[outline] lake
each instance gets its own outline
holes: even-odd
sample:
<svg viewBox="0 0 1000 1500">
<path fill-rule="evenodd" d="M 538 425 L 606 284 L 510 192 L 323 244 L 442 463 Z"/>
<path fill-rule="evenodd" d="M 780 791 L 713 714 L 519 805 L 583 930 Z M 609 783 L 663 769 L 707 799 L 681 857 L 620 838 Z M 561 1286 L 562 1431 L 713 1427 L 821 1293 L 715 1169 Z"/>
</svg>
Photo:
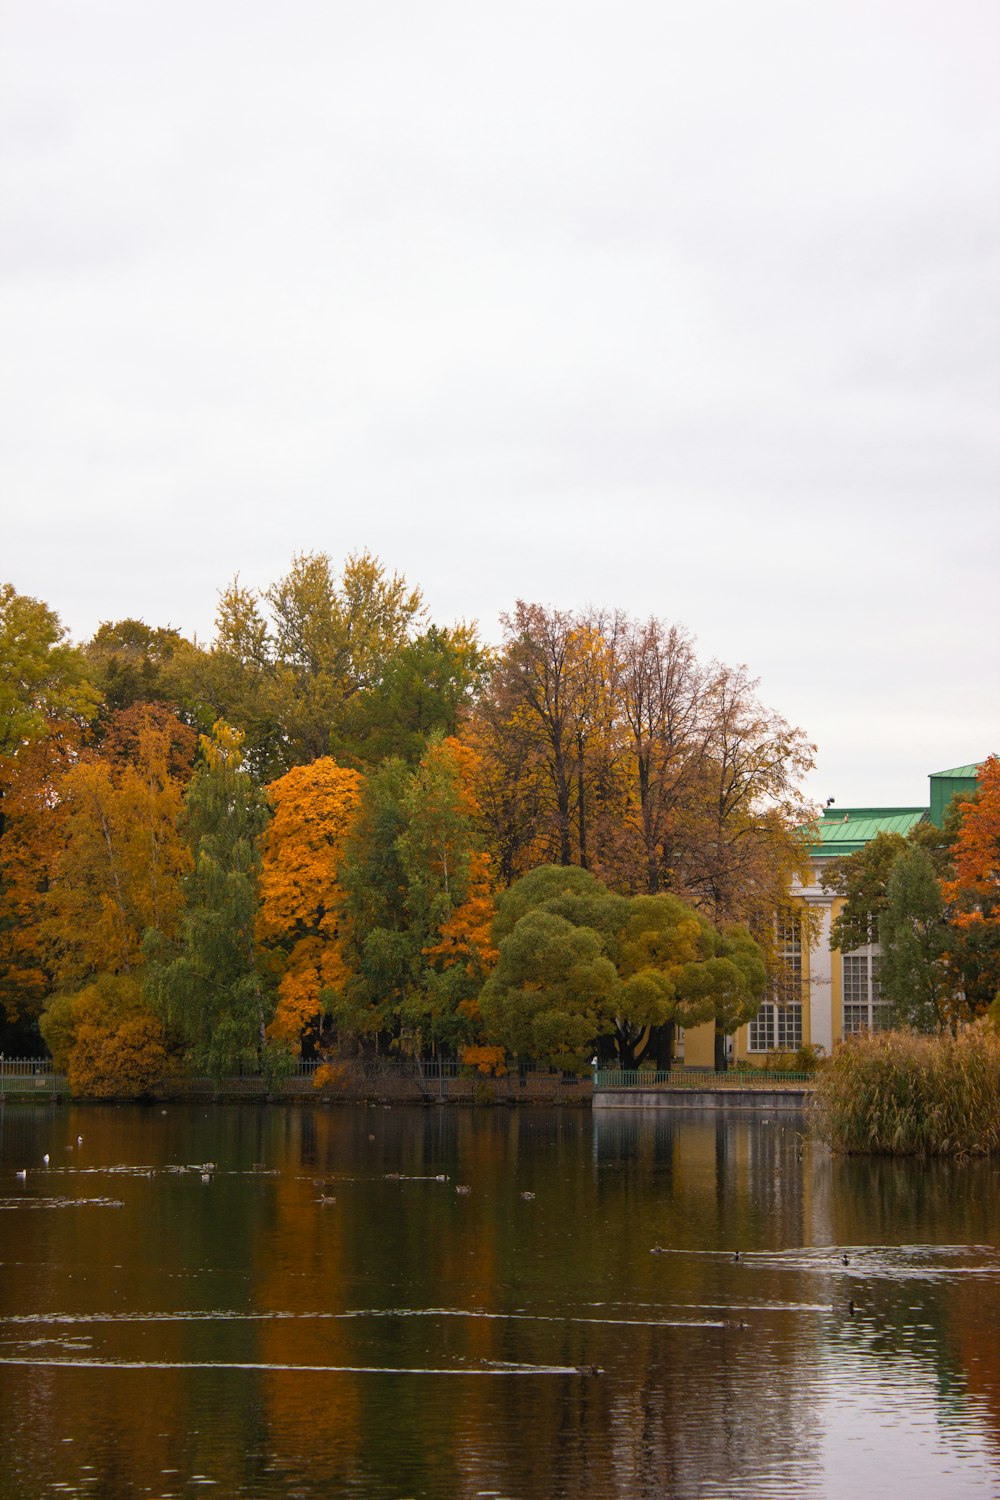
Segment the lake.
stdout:
<svg viewBox="0 0 1000 1500">
<path fill-rule="evenodd" d="M 0 1117 L 0 1496 L 222 1496 L 497 1497 L 640 1497 L 995 1497 L 1000 1491 L 1000 1203 L 996 1164 L 838 1159 L 804 1140 L 802 1117 L 594 1114 L 587 1110 L 252 1106 L 7 1106 Z"/>
</svg>

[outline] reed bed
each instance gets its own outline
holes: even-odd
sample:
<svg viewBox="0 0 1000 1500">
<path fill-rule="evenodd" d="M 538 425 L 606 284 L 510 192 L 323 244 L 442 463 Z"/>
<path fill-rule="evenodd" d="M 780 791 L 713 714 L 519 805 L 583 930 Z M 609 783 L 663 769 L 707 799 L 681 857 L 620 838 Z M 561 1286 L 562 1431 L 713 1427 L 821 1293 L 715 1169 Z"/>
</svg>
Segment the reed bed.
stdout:
<svg viewBox="0 0 1000 1500">
<path fill-rule="evenodd" d="M 851 1038 L 839 1047 L 820 1074 L 816 1097 L 816 1132 L 835 1150 L 850 1154 L 916 1155 L 930 1156 L 984 1154 L 1000 1150 L 1000 1034 L 985 1020 L 961 1028 L 957 1034 L 920 1035 L 905 1030 Z"/>
</svg>

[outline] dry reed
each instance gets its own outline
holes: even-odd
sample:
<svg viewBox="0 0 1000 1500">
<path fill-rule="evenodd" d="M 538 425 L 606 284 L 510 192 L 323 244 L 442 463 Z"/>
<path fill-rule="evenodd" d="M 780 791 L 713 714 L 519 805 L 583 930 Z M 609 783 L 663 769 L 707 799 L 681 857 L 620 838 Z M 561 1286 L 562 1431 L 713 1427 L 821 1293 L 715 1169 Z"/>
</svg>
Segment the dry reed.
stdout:
<svg viewBox="0 0 1000 1500">
<path fill-rule="evenodd" d="M 985 1154 L 1000 1149 L 1000 1034 L 985 1020 L 961 1028 L 957 1034 L 921 1035 L 906 1031 L 859 1036 L 840 1045 L 820 1075 L 816 1099 L 816 1132 L 835 1150 L 850 1154 L 933 1155 Z"/>
</svg>

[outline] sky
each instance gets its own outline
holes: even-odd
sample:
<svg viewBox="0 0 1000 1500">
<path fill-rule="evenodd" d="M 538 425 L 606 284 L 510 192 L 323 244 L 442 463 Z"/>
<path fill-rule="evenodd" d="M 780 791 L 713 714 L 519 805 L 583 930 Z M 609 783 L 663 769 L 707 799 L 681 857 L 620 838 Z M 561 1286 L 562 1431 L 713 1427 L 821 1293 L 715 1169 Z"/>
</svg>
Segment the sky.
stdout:
<svg viewBox="0 0 1000 1500">
<path fill-rule="evenodd" d="M 0 70 L 0 579 L 47 602 L 79 641 L 105 620 L 134 616 L 210 640 L 218 591 L 233 578 L 264 588 L 302 551 L 372 551 L 422 589 L 434 620 L 476 619 L 488 641 L 518 597 L 562 608 L 602 605 L 684 624 L 703 658 L 748 665 L 764 700 L 818 744 L 811 795 L 843 804 L 925 804 L 927 773 L 1000 752 L 1000 90 L 1000 8 L 985 2 L 716 0 L 284 0 L 5 0 Z"/>
</svg>

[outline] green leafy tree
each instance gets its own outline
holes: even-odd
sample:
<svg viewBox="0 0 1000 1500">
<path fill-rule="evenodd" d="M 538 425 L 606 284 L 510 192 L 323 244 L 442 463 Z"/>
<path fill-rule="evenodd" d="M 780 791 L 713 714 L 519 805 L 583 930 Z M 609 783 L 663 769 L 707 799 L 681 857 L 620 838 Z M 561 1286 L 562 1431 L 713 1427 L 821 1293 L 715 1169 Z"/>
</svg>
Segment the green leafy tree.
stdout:
<svg viewBox="0 0 1000 1500">
<path fill-rule="evenodd" d="M 397 841 L 406 829 L 405 803 L 410 773 L 403 762 L 394 758 L 386 762 L 363 781 L 360 810 L 346 844 L 341 876 L 346 898 L 347 935 L 344 947 L 345 963 L 349 976 L 340 995 L 327 997 L 337 1027 L 347 1034 L 372 1039 L 378 1048 L 391 1042 L 396 1018 L 410 996 L 419 962 L 419 950 L 411 934 L 406 903 L 407 878 Z"/>
<path fill-rule="evenodd" d="M 339 736 L 339 755 L 362 765 L 373 765 L 394 756 L 415 765 L 434 735 L 454 737 L 487 672 L 488 656 L 471 628 L 461 624 L 450 630 L 431 626 L 413 640 L 404 642 L 386 661 L 378 678 L 355 696 L 347 706 Z"/>
<path fill-rule="evenodd" d="M 553 1013 L 573 1020 L 566 1049 L 578 1057 L 582 1018 L 596 1018 L 601 1024 L 590 1035 L 588 1046 L 608 1055 L 602 1037 L 610 1039 L 624 1067 L 633 1067 L 651 1052 L 666 1065 L 672 1028 L 677 1022 L 690 1026 L 711 1019 L 730 1030 L 755 1013 L 765 985 L 764 955 L 745 929 L 715 930 L 703 915 L 677 897 L 665 894 L 625 898 L 608 891 L 593 875 L 577 867 L 545 866 L 529 873 L 500 896 L 493 933 L 499 947 L 499 962 L 479 1001 L 492 1039 L 510 1045 L 509 1016 L 522 1017 L 535 1005 L 543 1013 L 553 977 L 545 967 L 549 951 L 543 938 L 549 934 L 561 967 L 556 968 Z M 588 936 L 585 952 L 606 959 L 615 978 L 609 989 L 603 987 L 608 971 L 602 965 L 587 974 L 578 1013 L 568 1009 L 563 976 L 568 963 L 563 928 L 538 930 L 531 920 L 539 913 Z M 546 1019 L 546 1036 L 555 1022 Z"/>
<path fill-rule="evenodd" d="M 12 756 L 23 742 L 45 736 L 50 720 L 61 719 L 85 723 L 95 716 L 101 697 L 88 680 L 85 660 L 81 652 L 69 643 L 58 616 L 41 601 L 17 593 L 10 583 L 0 585 L 0 755 Z"/>
<path fill-rule="evenodd" d="M 584 1068 L 597 1036 L 611 1029 L 620 985 L 617 970 L 605 952 L 601 938 L 592 928 L 575 926 L 564 917 L 537 908 L 524 915 L 500 945 L 498 963 L 482 991 L 479 1004 L 489 1037 L 513 1053 L 572 1071 Z"/>
<path fill-rule="evenodd" d="M 414 626 L 423 616 L 423 604 L 419 590 L 409 588 L 401 575 L 388 575 L 380 561 L 367 552 L 348 557 L 339 580 L 334 577 L 329 557 L 321 552 L 297 555 L 290 572 L 264 595 L 273 620 L 274 697 L 291 760 L 301 762 L 338 751 L 337 737 L 353 698 L 382 680 L 388 661 L 408 643 Z"/>
<path fill-rule="evenodd" d="M 931 1030 L 945 1019 L 952 987 L 945 960 L 947 940 L 943 900 L 929 852 L 916 846 L 900 852 L 894 863 L 886 887 L 886 907 L 879 920 L 880 961 L 879 978 L 882 996 L 892 1003 L 899 1020 L 920 1030 Z"/>
<path fill-rule="evenodd" d="M 163 942 L 150 944 L 149 994 L 168 1031 L 181 1039 L 191 1067 L 217 1076 L 262 1067 L 266 1059 L 265 1031 L 273 1013 L 273 998 L 256 962 L 254 932 L 261 859 L 259 841 L 269 818 L 265 796 L 243 765 L 241 734 L 220 720 L 209 737 L 201 737 L 202 759 L 185 795 L 184 825 L 193 855 L 193 867 L 183 882 L 185 900 L 180 938 L 172 957 L 166 955 Z"/>
<path fill-rule="evenodd" d="M 90 679 L 103 696 L 107 710 L 125 710 L 136 704 L 157 702 L 171 705 L 187 723 L 198 724 L 204 717 L 207 709 L 201 702 L 197 687 L 204 652 L 171 627 L 151 627 L 141 620 L 129 618 L 114 622 L 104 622 L 81 650 Z"/>
<path fill-rule="evenodd" d="M 821 883 L 826 890 L 844 898 L 844 904 L 831 926 L 831 944 L 843 952 L 850 952 L 876 940 L 879 922 L 887 909 L 889 880 L 896 861 L 907 847 L 905 839 L 899 833 L 881 832 L 849 856 L 830 861 L 821 874 Z"/>
<path fill-rule="evenodd" d="M 928 822 L 917 822 L 906 837 L 894 832 L 881 832 L 851 855 L 829 861 L 820 878 L 823 889 L 844 898 L 844 905 L 832 924 L 831 943 L 843 952 L 849 952 L 876 940 L 880 921 L 887 909 L 889 880 L 897 860 L 907 849 L 920 848 L 927 853 L 938 877 L 948 872 L 958 809 L 949 809 L 943 830 Z"/>
<path fill-rule="evenodd" d="M 363 792 L 361 812 L 346 848 L 343 877 L 347 898 L 347 965 L 352 974 L 333 1010 L 342 1029 L 358 1035 L 384 1035 L 422 1052 L 427 1046 L 453 1049 L 474 1039 L 478 1009 L 476 998 L 494 954 L 489 929 L 493 913 L 487 861 L 480 847 L 479 810 L 472 792 L 476 756 L 456 739 L 433 736 L 414 770 L 393 759 L 369 776 Z"/>
</svg>

